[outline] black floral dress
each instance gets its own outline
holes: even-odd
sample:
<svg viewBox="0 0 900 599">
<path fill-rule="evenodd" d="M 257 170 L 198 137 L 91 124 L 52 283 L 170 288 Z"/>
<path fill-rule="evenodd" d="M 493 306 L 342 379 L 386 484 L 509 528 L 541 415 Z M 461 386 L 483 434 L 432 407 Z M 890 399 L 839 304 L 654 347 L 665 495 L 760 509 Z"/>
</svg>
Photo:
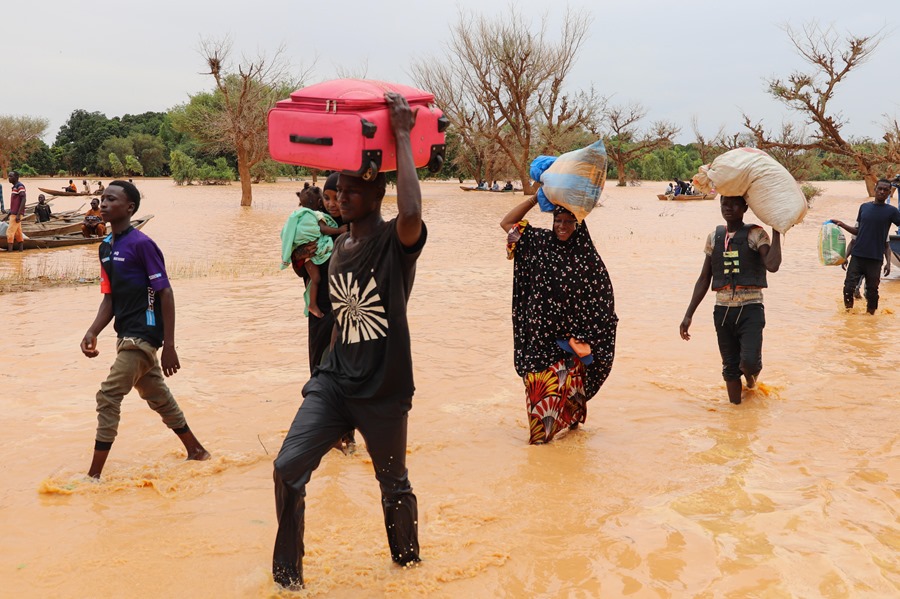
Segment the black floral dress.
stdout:
<svg viewBox="0 0 900 599">
<path fill-rule="evenodd" d="M 530 444 L 549 442 L 557 432 L 585 422 L 588 401 L 596 394 L 610 373 L 614 357 L 615 339 L 618 319 L 615 313 L 613 289 L 607 270 L 591 239 L 586 223 L 582 222 L 567 242 L 561 242 L 552 230 L 533 227 L 523 220 L 510 232 L 507 249 L 509 258 L 514 259 L 513 300 L 514 362 L 517 373 L 524 379 L 530 428 Z M 591 345 L 593 361 L 586 365 L 574 355 L 561 347 L 558 340 L 566 342 L 572 338 Z"/>
</svg>

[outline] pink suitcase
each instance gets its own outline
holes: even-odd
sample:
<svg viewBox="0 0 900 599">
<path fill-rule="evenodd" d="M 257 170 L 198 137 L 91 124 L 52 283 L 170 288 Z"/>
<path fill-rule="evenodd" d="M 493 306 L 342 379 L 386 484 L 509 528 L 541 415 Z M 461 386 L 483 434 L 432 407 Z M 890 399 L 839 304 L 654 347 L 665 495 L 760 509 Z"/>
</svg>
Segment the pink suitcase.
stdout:
<svg viewBox="0 0 900 599">
<path fill-rule="evenodd" d="M 380 172 L 396 170 L 396 148 L 384 94 L 388 90 L 403 95 L 416 113 L 416 121 L 411 133 L 412 149 L 416 168 L 427 167 L 434 173 L 442 167 L 445 150 L 445 130 L 449 121 L 435 105 L 433 95 L 415 88 L 373 80 L 339 79 L 306 87 L 292 93 L 290 99 L 277 102 L 268 114 L 268 141 L 271 158 L 281 162 L 325 170 L 335 170 L 371 180 Z"/>
</svg>

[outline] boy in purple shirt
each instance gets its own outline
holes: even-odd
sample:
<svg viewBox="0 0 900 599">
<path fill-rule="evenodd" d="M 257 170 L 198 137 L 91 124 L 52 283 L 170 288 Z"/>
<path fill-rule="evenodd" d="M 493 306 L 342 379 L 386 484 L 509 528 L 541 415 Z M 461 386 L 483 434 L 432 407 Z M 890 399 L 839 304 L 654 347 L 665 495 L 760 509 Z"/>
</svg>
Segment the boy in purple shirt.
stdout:
<svg viewBox="0 0 900 599">
<path fill-rule="evenodd" d="M 162 377 L 176 374 L 180 366 L 174 343 L 175 306 L 173 294 L 166 274 L 163 256 L 157 245 L 148 237 L 131 226 L 131 218 L 140 206 L 140 193 L 132 183 L 114 180 L 105 190 L 101 198 L 100 210 L 105 221 L 110 223 L 112 233 L 105 238 L 100 247 L 102 301 L 96 317 L 81 342 L 81 350 L 89 359 L 98 356 L 97 335 L 115 318 L 114 326 L 118 335 L 117 356 L 109 375 L 97 394 L 98 426 L 93 457 L 88 473 L 90 477 L 99 478 L 117 433 L 122 399 L 133 387 L 162 418 L 164 423 L 177 434 L 184 445 L 189 460 L 207 460 L 210 456 L 188 427 L 183 414 Z M 158 348 L 163 347 L 161 365 L 156 355 Z"/>
</svg>

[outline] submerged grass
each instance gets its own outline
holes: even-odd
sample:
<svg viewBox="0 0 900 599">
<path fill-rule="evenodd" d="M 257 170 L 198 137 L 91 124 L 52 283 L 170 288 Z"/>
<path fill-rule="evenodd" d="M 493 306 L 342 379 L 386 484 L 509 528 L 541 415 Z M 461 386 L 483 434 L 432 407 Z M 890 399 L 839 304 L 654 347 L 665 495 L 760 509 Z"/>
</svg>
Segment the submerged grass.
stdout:
<svg viewBox="0 0 900 599">
<path fill-rule="evenodd" d="M 14 271 L 0 272 L 0 293 L 28 292 L 51 288 L 99 284 L 99 268 L 95 262 L 59 264 L 44 260 L 31 264 L 23 265 Z M 210 277 L 214 278 L 235 279 L 243 277 L 261 277 L 275 275 L 278 271 L 269 264 L 204 261 L 185 261 L 173 260 L 166 266 L 170 280 L 194 279 Z"/>
</svg>

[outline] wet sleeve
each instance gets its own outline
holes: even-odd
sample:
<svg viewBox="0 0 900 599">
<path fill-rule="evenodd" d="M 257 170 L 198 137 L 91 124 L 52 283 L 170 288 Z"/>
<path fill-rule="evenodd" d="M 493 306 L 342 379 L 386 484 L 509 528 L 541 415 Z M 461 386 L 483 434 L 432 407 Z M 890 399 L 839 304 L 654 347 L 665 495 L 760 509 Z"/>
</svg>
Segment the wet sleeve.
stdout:
<svg viewBox="0 0 900 599">
<path fill-rule="evenodd" d="M 151 239 L 147 238 L 139 247 L 139 254 L 141 257 L 150 286 L 155 291 L 160 291 L 170 286 L 165 267 L 163 254 L 156 244 Z"/>
<path fill-rule="evenodd" d="M 761 227 L 755 227 L 748 237 L 748 246 L 755 251 L 759 251 L 759 248 L 766 245 L 771 245 L 771 241 L 767 232 Z"/>
<path fill-rule="evenodd" d="M 704 248 L 704 252 L 706 256 L 712 256 L 714 244 L 715 240 L 714 239 L 715 232 L 710 233 L 706 240 Z"/>
</svg>

